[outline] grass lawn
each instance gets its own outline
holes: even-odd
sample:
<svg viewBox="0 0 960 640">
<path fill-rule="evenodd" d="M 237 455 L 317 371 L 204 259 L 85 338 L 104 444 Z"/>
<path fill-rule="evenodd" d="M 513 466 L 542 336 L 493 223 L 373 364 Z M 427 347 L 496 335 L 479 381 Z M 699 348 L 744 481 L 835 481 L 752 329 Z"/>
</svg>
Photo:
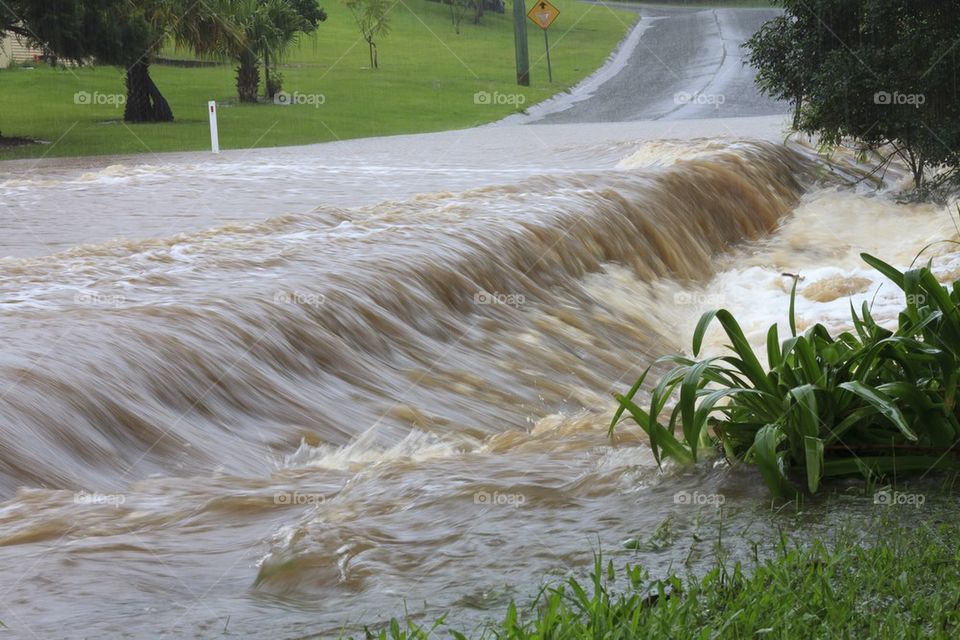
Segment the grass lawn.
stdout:
<svg viewBox="0 0 960 640">
<path fill-rule="evenodd" d="M 727 561 L 720 549 L 713 567 L 703 576 L 672 573 L 655 579 L 638 564 L 618 572 L 598 559 L 589 579 L 579 583 L 575 578 L 545 588 L 535 603 L 510 606 L 505 615 L 478 629 L 457 631 L 456 610 L 434 626 L 396 621 L 372 635 L 380 640 L 427 640 L 446 636 L 446 624 L 452 637 L 492 640 L 541 640 L 549 637 L 576 640 L 631 640 L 643 638 L 694 638 L 702 640 L 760 638 L 787 640 L 840 638 L 887 639 L 960 637 L 960 550 L 957 542 L 960 529 L 953 510 L 938 518 L 919 512 L 893 517 L 882 516 L 866 531 L 852 524 L 823 539 L 814 537 L 804 542 L 768 541 L 780 548 L 770 557 L 742 564 Z"/>
<path fill-rule="evenodd" d="M 285 91 L 300 96 L 301 105 L 237 105 L 233 63 L 212 67 L 192 68 L 152 65 L 151 75 L 173 108 L 175 123 L 128 125 L 122 122 L 122 109 L 116 96 L 125 92 L 121 70 L 113 67 L 86 67 L 77 69 L 15 68 L 0 71 L 0 133 L 7 137 L 29 137 L 52 143 L 0 149 L 0 159 L 45 156 L 66 156 L 209 149 L 206 103 L 213 98 L 221 104 L 219 115 L 220 145 L 226 149 L 302 144 L 350 138 L 454 129 L 494 121 L 576 84 L 601 65 L 637 18 L 634 12 L 566 0 L 553 0 L 562 13 L 550 31 L 553 84 L 547 82 L 542 31 L 528 21 L 532 87 L 519 89 L 515 83 L 512 13 L 508 3 L 506 15 L 487 13 L 478 26 L 465 19 L 457 36 L 450 21 L 449 7 L 424 0 L 399 0 L 391 12 L 392 32 L 379 41 L 381 69 L 369 70 L 368 51 L 347 9 L 337 0 L 322 3 L 329 16 L 314 37 L 304 38 L 287 56 L 281 68 Z M 86 92 L 96 104 L 76 104 L 76 93 Z M 491 101 L 474 100 L 476 92 L 490 92 Z M 188 51 L 173 54 L 189 58 Z"/>
</svg>

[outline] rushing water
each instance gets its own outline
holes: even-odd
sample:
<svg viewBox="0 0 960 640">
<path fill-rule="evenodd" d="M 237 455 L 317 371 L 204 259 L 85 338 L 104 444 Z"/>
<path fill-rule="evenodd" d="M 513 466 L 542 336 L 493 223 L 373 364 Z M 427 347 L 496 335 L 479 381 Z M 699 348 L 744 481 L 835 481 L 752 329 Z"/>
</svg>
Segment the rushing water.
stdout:
<svg viewBox="0 0 960 640">
<path fill-rule="evenodd" d="M 637 430 L 623 429 L 612 444 L 606 437 L 612 391 L 625 389 L 654 356 L 684 347 L 700 308 L 723 305 L 745 316 L 751 337 L 782 316 L 787 295 L 781 272 L 802 273 L 801 321 L 841 324 L 850 299 L 872 298 L 878 280 L 857 264 L 856 251 L 866 249 L 904 265 L 924 243 L 955 234 L 947 212 L 935 206 L 896 207 L 885 197 L 839 186 L 804 148 L 734 138 L 642 142 L 622 133 L 620 141 L 579 142 L 484 159 L 451 151 L 447 164 L 390 166 L 409 139 L 334 148 L 334 159 L 272 151 L 274 160 L 231 158 L 88 168 L 64 163 L 0 180 L 9 239 L 0 268 L 0 429 L 0 563 L 0 619 L 21 637 L 310 637 L 335 635 L 407 610 L 435 614 L 453 606 L 479 618 L 533 589 L 543 576 L 583 567 L 596 544 L 615 550 L 625 537 L 650 537 L 668 522 L 678 537 L 711 525 L 717 514 L 677 502 L 677 495 L 723 496 L 728 521 L 741 528 L 774 526 L 758 479 L 747 470 L 658 471 Z M 709 555 L 708 547 L 650 543 L 647 562 L 657 568 Z M 311 177 L 329 193 L 353 192 L 303 205 L 314 194 Z M 894 308 L 897 294 L 887 288 L 877 297 L 880 309 Z M 939 267 L 945 276 L 959 267 L 944 256 Z"/>
</svg>

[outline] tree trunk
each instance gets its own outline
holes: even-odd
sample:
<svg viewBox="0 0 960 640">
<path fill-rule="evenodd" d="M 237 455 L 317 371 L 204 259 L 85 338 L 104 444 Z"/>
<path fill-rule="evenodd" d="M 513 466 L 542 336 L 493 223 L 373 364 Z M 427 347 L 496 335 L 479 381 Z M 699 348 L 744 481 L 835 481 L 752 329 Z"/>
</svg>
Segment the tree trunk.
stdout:
<svg viewBox="0 0 960 640">
<path fill-rule="evenodd" d="M 168 102 L 162 95 L 150 76 L 147 74 L 148 91 L 153 107 L 153 122 L 170 122 L 174 120 L 172 110 Z"/>
<path fill-rule="evenodd" d="M 126 76 L 127 95 L 124 113 L 124 121 L 133 123 L 142 122 L 167 122 L 175 120 L 172 111 L 168 103 L 150 77 L 149 72 L 149 63 L 144 59 L 140 59 L 128 68 Z"/>
<path fill-rule="evenodd" d="M 269 100 L 273 100 L 275 92 L 271 84 L 269 55 L 268 52 L 264 52 L 264 63 L 265 85 L 265 97 Z"/>
<path fill-rule="evenodd" d="M 255 57 L 251 52 L 244 50 L 239 59 L 240 65 L 237 69 L 237 74 L 236 83 L 239 101 L 243 103 L 257 102 L 257 94 L 259 83 L 259 70 L 257 61 Z"/>
</svg>

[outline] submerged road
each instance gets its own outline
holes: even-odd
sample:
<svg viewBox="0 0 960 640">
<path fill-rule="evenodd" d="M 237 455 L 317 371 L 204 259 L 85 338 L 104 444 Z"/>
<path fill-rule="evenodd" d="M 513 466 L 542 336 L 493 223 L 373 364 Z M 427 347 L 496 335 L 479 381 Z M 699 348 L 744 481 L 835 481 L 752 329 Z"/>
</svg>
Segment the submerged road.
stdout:
<svg viewBox="0 0 960 640">
<path fill-rule="evenodd" d="M 754 70 L 746 63 L 746 52 L 741 47 L 765 22 L 781 13 L 776 9 L 752 8 L 694 8 L 626 3 L 617 3 L 616 7 L 638 11 L 640 19 L 611 61 L 568 94 L 562 94 L 529 109 L 528 114 L 509 117 L 503 122 L 513 124 L 543 124 L 722 118 L 785 114 L 790 106 L 760 95 L 754 85 Z"/>
<path fill-rule="evenodd" d="M 0 202 L 8 223 L 1 226 L 4 239 L 0 257 L 33 257 L 63 252 L 78 245 L 155 238 L 262 220 L 266 217 L 310 212 L 320 205 L 337 208 L 370 207 L 431 192 L 462 192 L 482 186 L 510 184 L 549 170 L 551 174 L 601 171 L 616 166 L 642 143 L 666 138 L 685 140 L 696 138 L 781 139 L 787 105 L 761 97 L 753 86 L 753 69 L 742 64 L 741 44 L 778 10 L 678 8 L 644 4 L 619 4 L 640 13 L 641 18 L 608 63 L 573 89 L 489 127 L 256 150 L 227 150 L 216 156 L 206 152 L 34 159 L 4 162 L 0 185 Z M 554 124 L 549 130 L 526 124 Z M 608 11 L 599 3 L 592 11 Z"/>
</svg>

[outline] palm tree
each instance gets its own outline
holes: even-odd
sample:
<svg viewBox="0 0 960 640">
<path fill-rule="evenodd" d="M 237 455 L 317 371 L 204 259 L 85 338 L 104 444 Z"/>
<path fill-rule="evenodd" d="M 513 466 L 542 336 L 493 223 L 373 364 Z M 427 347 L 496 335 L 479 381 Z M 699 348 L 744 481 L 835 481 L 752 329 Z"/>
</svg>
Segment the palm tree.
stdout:
<svg viewBox="0 0 960 640">
<path fill-rule="evenodd" d="M 112 0 L 83 0 L 77 4 L 85 5 L 87 37 L 94 44 L 91 52 L 96 61 L 123 66 L 125 70 L 127 91 L 124 118 L 126 122 L 168 122 L 174 120 L 172 109 L 150 76 L 149 67 L 164 44 L 171 40 L 178 46 L 183 46 L 201 54 L 216 50 L 226 36 L 217 15 L 206 3 L 193 0 L 127 0 L 123 3 Z M 100 21 L 90 24 L 89 18 L 94 6 L 99 9 Z"/>
<path fill-rule="evenodd" d="M 267 72 L 269 78 L 269 61 L 278 59 L 289 45 L 295 41 L 299 33 L 315 30 L 318 22 L 326 18 L 325 12 L 317 7 L 316 0 L 221 0 L 217 4 L 222 21 L 224 37 L 216 39 L 219 52 L 238 62 L 236 83 L 239 101 L 244 102 L 256 102 L 260 76 L 259 67 L 261 60 L 267 63 Z"/>
</svg>

